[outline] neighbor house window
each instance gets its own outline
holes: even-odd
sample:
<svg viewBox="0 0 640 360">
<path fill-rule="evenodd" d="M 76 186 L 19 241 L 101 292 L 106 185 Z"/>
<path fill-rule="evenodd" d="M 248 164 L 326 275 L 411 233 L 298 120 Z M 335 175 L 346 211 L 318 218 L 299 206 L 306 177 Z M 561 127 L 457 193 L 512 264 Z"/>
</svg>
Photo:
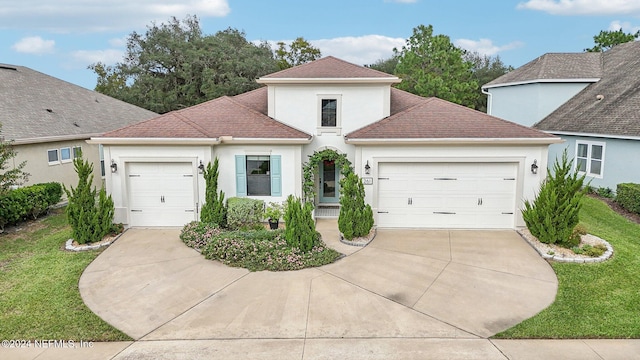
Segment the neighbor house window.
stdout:
<svg viewBox="0 0 640 360">
<path fill-rule="evenodd" d="M 236 155 L 236 196 L 282 196 L 281 181 L 281 155 Z"/>
<path fill-rule="evenodd" d="M 81 157 L 82 149 L 80 146 L 74 146 L 73 149 L 73 158 L 75 159 Z"/>
<path fill-rule="evenodd" d="M 55 165 L 60 163 L 59 158 L 59 154 L 58 149 L 52 149 L 47 151 L 48 155 L 48 161 L 49 165 Z"/>
<path fill-rule="evenodd" d="M 322 99 L 322 103 L 321 106 L 322 110 L 321 119 L 321 127 L 333 127 L 337 126 L 337 99 Z"/>
<path fill-rule="evenodd" d="M 71 148 L 67 147 L 60 149 L 60 154 L 61 162 L 70 162 L 71 160 Z"/>
<path fill-rule="evenodd" d="M 101 143 L 99 146 L 99 152 L 101 171 L 101 176 L 104 177 L 105 177 L 105 170 L 104 153 L 103 146 Z"/>
<path fill-rule="evenodd" d="M 603 176 L 604 164 L 605 143 L 603 142 L 576 141 L 576 168 L 579 173 L 583 173 L 587 175 L 600 178 Z"/>
</svg>

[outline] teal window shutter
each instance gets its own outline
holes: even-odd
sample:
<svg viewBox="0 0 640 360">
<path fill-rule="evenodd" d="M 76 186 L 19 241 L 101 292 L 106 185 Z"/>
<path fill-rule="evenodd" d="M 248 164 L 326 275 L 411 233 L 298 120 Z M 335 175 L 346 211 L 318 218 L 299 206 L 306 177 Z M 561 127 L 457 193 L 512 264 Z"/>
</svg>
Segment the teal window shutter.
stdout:
<svg viewBox="0 0 640 360">
<path fill-rule="evenodd" d="M 246 165 L 246 157 L 243 155 L 236 155 L 235 158 L 236 182 L 236 197 L 247 197 L 247 188 Z"/>
<path fill-rule="evenodd" d="M 281 182 L 282 184 L 281 167 L 281 155 L 271 155 L 270 160 L 271 187 L 271 196 L 282 196 L 282 187 Z"/>
</svg>

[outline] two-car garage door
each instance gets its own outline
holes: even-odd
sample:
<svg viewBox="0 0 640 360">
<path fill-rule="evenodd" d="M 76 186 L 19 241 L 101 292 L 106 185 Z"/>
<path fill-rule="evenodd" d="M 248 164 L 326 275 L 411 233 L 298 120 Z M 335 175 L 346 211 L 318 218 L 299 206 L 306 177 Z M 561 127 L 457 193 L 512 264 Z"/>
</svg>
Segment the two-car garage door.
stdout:
<svg viewBox="0 0 640 360">
<path fill-rule="evenodd" d="M 129 220 L 131 226 L 181 226 L 195 219 L 195 198 L 194 193 L 195 186 L 193 164 L 189 162 L 133 162 L 127 164 L 127 173 L 129 204 Z"/>
<path fill-rule="evenodd" d="M 378 226 L 383 227 L 472 228 L 513 228 L 516 204 L 517 178 L 518 163 L 379 163 L 378 174 Z"/>
</svg>

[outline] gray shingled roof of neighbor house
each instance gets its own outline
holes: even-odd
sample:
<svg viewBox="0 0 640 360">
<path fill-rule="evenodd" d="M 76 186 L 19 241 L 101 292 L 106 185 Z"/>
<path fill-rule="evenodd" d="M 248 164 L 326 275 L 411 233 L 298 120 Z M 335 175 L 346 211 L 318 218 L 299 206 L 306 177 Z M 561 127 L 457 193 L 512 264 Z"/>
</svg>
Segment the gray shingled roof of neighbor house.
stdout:
<svg viewBox="0 0 640 360">
<path fill-rule="evenodd" d="M 78 139 L 87 138 L 140 121 L 155 117 L 156 113 L 144 109 L 22 66 L 0 64 L 0 123 L 2 124 L 1 135 L 8 140 L 15 140 L 15 144 L 43 142 L 64 139 Z"/>
<path fill-rule="evenodd" d="M 483 88 L 517 83 L 530 82 L 539 80 L 546 81 L 571 79 L 592 82 L 598 79 L 602 76 L 602 53 L 583 52 L 585 53 L 551 53 L 545 54 L 506 74 L 499 77 L 488 83 L 483 85 Z"/>
<path fill-rule="evenodd" d="M 588 86 L 541 121 L 534 125 L 534 128 L 551 132 L 565 132 L 608 135 L 626 137 L 640 137 L 640 42 L 635 41 L 616 46 L 602 54 L 603 73 L 601 79 L 597 82 Z"/>
</svg>

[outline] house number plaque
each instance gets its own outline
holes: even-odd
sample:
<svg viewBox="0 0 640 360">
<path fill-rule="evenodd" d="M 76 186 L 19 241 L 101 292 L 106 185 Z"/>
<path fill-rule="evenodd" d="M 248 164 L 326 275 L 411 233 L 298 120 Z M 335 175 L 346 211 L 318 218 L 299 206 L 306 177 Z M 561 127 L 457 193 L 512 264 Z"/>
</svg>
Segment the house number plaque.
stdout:
<svg viewBox="0 0 640 360">
<path fill-rule="evenodd" d="M 364 185 L 372 185 L 373 183 L 373 178 L 371 177 L 364 177 L 362 178 L 363 184 Z"/>
</svg>

